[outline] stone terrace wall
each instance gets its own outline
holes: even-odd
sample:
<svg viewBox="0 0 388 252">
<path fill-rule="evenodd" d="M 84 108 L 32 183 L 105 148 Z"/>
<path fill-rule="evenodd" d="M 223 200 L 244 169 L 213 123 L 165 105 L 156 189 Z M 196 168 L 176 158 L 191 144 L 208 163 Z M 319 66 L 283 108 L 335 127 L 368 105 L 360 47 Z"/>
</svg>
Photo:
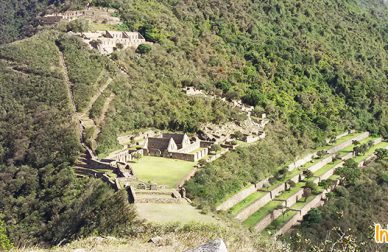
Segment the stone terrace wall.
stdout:
<svg viewBox="0 0 388 252">
<path fill-rule="evenodd" d="M 313 158 L 316 154 L 317 153 L 313 153 L 309 154 L 303 158 L 298 160 L 297 161 L 293 163 L 288 166 L 289 171 L 291 171 L 298 167 L 299 167 L 307 163 L 313 159 Z"/>
<path fill-rule="evenodd" d="M 353 140 L 361 141 L 369 136 L 369 132 L 364 132 L 356 137 L 344 142 L 340 144 L 335 146 L 328 150 L 328 153 L 335 153 L 342 149 L 347 147 L 351 145 Z"/>
<path fill-rule="evenodd" d="M 333 157 L 336 155 L 330 155 L 330 156 L 325 158 L 319 162 L 308 168 L 311 172 L 314 172 L 318 170 L 324 166 L 328 164 L 333 161 Z"/>
<path fill-rule="evenodd" d="M 268 181 L 268 179 L 264 179 L 258 183 L 252 185 L 242 190 L 236 194 L 232 196 L 232 197 L 225 201 L 216 208 L 216 210 L 221 210 L 225 211 L 237 204 L 239 202 L 243 200 L 251 194 L 257 191 L 258 190 L 263 188 L 264 184 L 270 183 Z"/>
<path fill-rule="evenodd" d="M 197 141 L 189 145 L 184 148 L 178 150 L 177 152 L 182 153 L 189 153 L 195 150 L 200 148 L 200 141 Z"/>
<path fill-rule="evenodd" d="M 219 210 L 227 210 L 253 193 L 258 190 L 262 188 L 264 184 L 268 183 L 268 177 L 266 179 L 260 182 L 255 185 L 253 185 L 248 188 L 244 189 L 232 197 L 221 204 L 215 209 Z M 330 149 L 332 151 L 336 150 L 337 151 L 350 145 L 351 145 L 353 140 L 357 140 L 359 141 L 369 136 L 369 132 L 364 132 L 364 133 L 341 144 Z M 297 161 L 289 165 L 289 169 L 290 171 L 307 163 L 311 161 L 316 154 L 317 153 L 312 153 Z M 326 158 L 308 169 L 312 171 L 316 171 L 332 161 L 333 156 L 329 156 L 331 157 Z M 286 189 L 283 183 L 282 185 L 272 190 L 270 195 L 274 198 L 277 194 Z M 290 179 L 297 183 L 305 176 L 299 174 L 294 177 Z M 248 218 L 244 212 L 244 211 L 240 213 L 243 220 L 245 218 Z M 253 205 L 251 210 L 247 211 L 247 214 L 254 209 Z M 341 135 L 344 136 L 348 135 L 348 132 Z M 241 218 L 235 217 L 239 220 Z"/>
<path fill-rule="evenodd" d="M 324 200 L 323 202 L 322 199 L 323 194 L 327 194 L 325 192 L 321 194 L 320 194 L 313 199 L 312 201 L 307 204 L 294 216 L 282 227 L 275 233 L 275 237 L 285 233 L 293 226 L 297 224 L 302 220 L 304 215 L 312 208 L 320 206 L 324 204 Z"/>
<path fill-rule="evenodd" d="M 269 192 L 262 197 L 241 211 L 235 218 L 240 221 L 244 221 L 245 220 L 251 215 L 266 204 L 272 200 L 271 193 Z"/>
<path fill-rule="evenodd" d="M 282 215 L 282 213 L 286 210 L 282 209 L 276 209 L 271 213 L 266 216 L 255 226 L 255 230 L 259 232 L 260 232 L 266 228 L 268 226 L 276 219 L 280 216 Z"/>
<path fill-rule="evenodd" d="M 171 158 L 176 159 L 187 161 L 193 162 L 197 161 L 195 159 L 195 155 L 193 154 L 180 153 L 176 152 L 172 152 L 168 154 L 172 155 L 171 156 Z"/>
<path fill-rule="evenodd" d="M 302 189 L 300 190 L 290 197 L 285 201 L 285 205 L 286 207 L 290 207 L 296 203 L 297 201 L 301 199 L 303 195 L 303 191 L 305 190 Z"/>
</svg>

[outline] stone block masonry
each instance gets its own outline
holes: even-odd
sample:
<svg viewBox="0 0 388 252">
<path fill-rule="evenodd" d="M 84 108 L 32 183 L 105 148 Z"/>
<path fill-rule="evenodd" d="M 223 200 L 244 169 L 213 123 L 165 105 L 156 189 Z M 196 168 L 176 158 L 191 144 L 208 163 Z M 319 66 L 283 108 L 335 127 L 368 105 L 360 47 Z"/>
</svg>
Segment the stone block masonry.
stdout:
<svg viewBox="0 0 388 252">
<path fill-rule="evenodd" d="M 238 214 L 235 218 L 240 221 L 244 221 L 245 220 L 259 209 L 269 202 L 273 199 L 271 196 L 271 192 L 269 192 L 264 195 L 264 196 L 257 200 L 247 207 L 240 212 Z"/>
<path fill-rule="evenodd" d="M 356 137 L 344 142 L 340 144 L 335 146 L 328 150 L 328 153 L 335 153 L 342 149 L 343 149 L 351 145 L 354 140 L 360 141 L 370 136 L 369 132 L 364 132 Z"/>
<path fill-rule="evenodd" d="M 242 190 L 218 206 L 216 209 L 225 211 L 229 209 L 256 191 L 262 188 L 264 184 L 268 184 L 268 177 L 260 182 L 247 188 Z M 369 132 L 365 132 L 339 145 L 341 148 L 334 147 L 329 150 L 334 151 L 338 151 L 352 144 L 353 139 L 359 141 L 369 136 Z M 312 153 L 297 161 L 290 165 L 289 166 L 289 170 L 294 169 L 311 161 L 316 154 L 317 153 Z M 334 155 L 332 155 L 314 165 L 309 168 L 312 172 L 316 171 L 332 161 Z M 283 183 L 271 191 L 271 196 L 275 197 L 279 193 L 286 189 Z M 296 183 L 305 178 L 304 177 L 303 174 L 299 174 L 291 179 Z M 241 213 L 241 219 L 243 220 L 247 218 L 245 213 Z M 253 211 L 253 207 L 249 210 L 247 210 L 247 213 Z M 347 133 L 344 133 L 343 136 L 347 136 Z M 264 205 L 269 202 L 268 200 Z"/>
<path fill-rule="evenodd" d="M 268 183 L 268 179 L 264 180 L 263 180 L 256 184 L 253 184 L 237 193 L 227 200 L 225 201 L 216 208 L 216 210 L 221 210 L 225 211 L 229 209 L 250 195 L 258 190 L 263 188 L 263 185 Z"/>
<path fill-rule="evenodd" d="M 299 210 L 297 214 L 291 218 L 288 222 L 275 233 L 275 237 L 285 233 L 293 226 L 297 224 L 302 220 L 304 215 L 310 210 L 313 208 L 321 206 L 324 204 L 323 198 L 325 194 L 330 191 L 326 191 L 326 192 L 320 194 L 313 199 L 313 200 L 306 204 L 303 208 Z"/>
</svg>

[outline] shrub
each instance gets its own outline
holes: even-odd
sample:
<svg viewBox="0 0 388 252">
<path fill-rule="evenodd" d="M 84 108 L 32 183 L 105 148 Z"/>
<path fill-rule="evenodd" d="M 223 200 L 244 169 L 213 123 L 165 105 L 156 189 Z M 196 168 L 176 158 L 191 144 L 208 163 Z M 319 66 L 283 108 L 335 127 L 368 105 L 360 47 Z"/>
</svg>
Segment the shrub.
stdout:
<svg viewBox="0 0 388 252">
<path fill-rule="evenodd" d="M 136 50 L 137 53 L 141 54 L 145 54 L 149 53 L 152 49 L 152 47 L 150 45 L 146 44 L 140 44 Z"/>
</svg>

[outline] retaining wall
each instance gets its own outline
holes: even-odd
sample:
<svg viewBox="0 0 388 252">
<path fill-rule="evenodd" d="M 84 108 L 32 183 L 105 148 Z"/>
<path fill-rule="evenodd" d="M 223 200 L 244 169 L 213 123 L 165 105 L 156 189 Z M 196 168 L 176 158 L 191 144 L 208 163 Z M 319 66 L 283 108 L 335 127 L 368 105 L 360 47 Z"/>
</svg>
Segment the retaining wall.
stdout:
<svg viewBox="0 0 388 252">
<path fill-rule="evenodd" d="M 302 189 L 300 190 L 290 197 L 285 201 L 285 205 L 286 207 L 290 207 L 296 203 L 297 201 L 301 199 L 303 195 L 303 191 L 305 190 Z"/>
<path fill-rule="evenodd" d="M 303 158 L 298 160 L 297 161 L 293 163 L 288 166 L 288 170 L 291 171 L 298 167 L 299 167 L 307 163 L 312 160 L 316 153 L 313 153 L 309 154 Z"/>
<path fill-rule="evenodd" d="M 268 183 L 268 177 L 266 179 L 256 184 L 257 186 L 252 185 L 251 187 L 244 189 L 232 197 L 221 204 L 215 209 L 219 210 L 227 210 L 232 207 L 236 204 L 244 199 L 257 190 L 262 188 L 265 183 Z M 359 141 L 369 136 L 369 132 L 364 132 L 356 137 L 330 149 L 329 151 L 339 150 L 345 148 L 350 145 L 351 145 L 353 140 L 357 140 Z M 311 161 L 316 154 L 317 153 L 312 153 L 299 160 L 288 166 L 290 171 L 307 163 Z M 328 157 L 316 164 L 308 169 L 313 172 L 321 168 L 332 161 L 334 155 Z M 286 188 L 283 184 L 271 191 L 271 196 L 274 197 L 280 192 Z M 290 179 L 296 183 L 303 179 L 304 179 L 304 175 L 299 174 L 294 177 Z M 340 135 L 342 137 L 348 135 L 348 133 L 344 133 Z M 245 218 L 245 213 L 241 216 Z M 319 178 L 317 180 L 319 183 Z"/>
<path fill-rule="evenodd" d="M 282 209 L 276 209 L 270 214 L 269 214 L 263 218 L 260 222 L 256 224 L 255 229 L 256 231 L 260 232 L 266 228 L 268 226 L 277 218 L 282 215 L 282 213 L 286 210 Z"/>
<path fill-rule="evenodd" d="M 323 192 L 317 196 L 311 201 L 307 204 L 300 210 L 299 209 L 298 213 L 294 216 L 284 225 L 275 233 L 275 237 L 282 234 L 286 233 L 291 227 L 297 224 L 302 220 L 304 215 L 312 208 L 320 206 L 324 204 L 324 200 L 323 202 L 322 199 L 323 194 L 325 194 L 328 192 Z"/>
<path fill-rule="evenodd" d="M 245 220 L 251 215 L 266 204 L 272 200 L 270 191 L 262 197 L 241 211 L 235 218 L 240 221 L 244 221 Z"/>
<path fill-rule="evenodd" d="M 247 188 L 244 189 L 237 193 L 227 200 L 225 201 L 216 208 L 216 210 L 221 210 L 225 211 L 229 209 L 239 202 L 246 198 L 247 197 L 251 194 L 257 191 L 257 190 L 256 186 L 252 184 L 252 185 Z"/>
<path fill-rule="evenodd" d="M 365 132 L 351 139 L 340 144 L 335 146 L 328 150 L 328 153 L 335 153 L 342 149 L 347 147 L 351 145 L 354 139 L 355 140 L 360 141 L 368 137 L 369 136 L 369 132 Z"/>
</svg>

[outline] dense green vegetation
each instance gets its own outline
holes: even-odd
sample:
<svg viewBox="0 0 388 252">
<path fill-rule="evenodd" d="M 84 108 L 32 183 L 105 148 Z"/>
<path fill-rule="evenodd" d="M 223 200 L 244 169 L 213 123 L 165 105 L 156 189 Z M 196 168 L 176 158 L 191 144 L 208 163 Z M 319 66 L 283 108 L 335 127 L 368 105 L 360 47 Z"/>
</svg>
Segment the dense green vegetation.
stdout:
<svg viewBox="0 0 388 252">
<path fill-rule="evenodd" d="M 233 99 L 238 98 L 255 107 L 255 113 L 266 112 L 273 123 L 266 140 L 252 146 L 241 148 L 206 166 L 186 185 L 188 194 L 197 202 L 212 206 L 249 183 L 258 181 L 293 159 L 304 149 L 323 145 L 325 139 L 350 127 L 388 135 L 387 112 L 387 9 L 376 0 L 321 1 L 275 0 L 261 1 L 239 0 L 186 0 L 182 1 L 162 0 L 92 0 L 94 4 L 116 8 L 128 29 L 140 31 L 148 41 L 154 42 L 151 48 L 142 46 L 137 52 L 131 49 L 113 53 L 110 59 L 86 48 L 80 41 L 57 32 L 44 32 L 27 40 L 0 47 L 0 179 L 0 213 L 9 238 L 17 246 L 40 243 L 55 244 L 93 233 L 128 234 L 136 223 L 132 208 L 127 205 L 125 192 L 115 193 L 99 182 L 87 179 L 77 179 L 70 168 L 80 151 L 79 141 L 71 112 L 59 59 L 62 52 L 68 70 L 77 109 L 82 111 L 107 77 L 114 79 L 107 91 L 115 94 L 98 140 L 97 153 L 104 154 L 118 147 L 117 136 L 128 131 L 147 127 L 194 132 L 205 122 L 223 123 L 229 120 L 240 121 L 244 116 L 220 102 L 186 97 L 179 89 L 184 86 L 192 86 Z M 86 3 L 81 0 L 71 1 L 8 0 L 0 2 L 0 45 L 30 34 L 37 29 L 33 25 L 34 17 L 49 6 L 53 9 L 78 8 Z M 376 182 L 385 181 L 386 173 L 381 176 L 372 170 L 369 180 L 363 174 L 359 183 L 351 181 L 342 193 L 351 195 L 332 202 L 334 208 L 354 209 L 361 204 L 373 216 L 378 216 L 376 211 L 384 208 L 384 184 L 377 187 Z M 347 211 L 349 225 L 366 224 L 366 216 Z M 366 197 L 368 191 L 379 206 L 373 209 L 360 199 Z M 103 100 L 98 100 L 91 112 L 92 117 L 96 118 L 102 110 Z M 322 239 L 325 232 L 311 231 L 311 239 Z M 330 222 L 334 212 L 321 213 Z M 375 168 L 386 169 L 384 161 Z M 7 238 L 0 231 L 1 240 Z"/>
<path fill-rule="evenodd" d="M 349 164 L 347 168 L 360 171 L 360 175 L 352 181 L 354 183 L 346 183 L 346 186 L 339 186 L 330 196 L 328 201 L 324 206 L 309 212 L 304 218 L 301 226 L 285 237 L 286 241 L 290 242 L 294 251 L 310 251 L 313 247 L 322 249 L 322 251 L 328 251 L 333 245 L 335 250 L 346 251 L 378 251 L 383 250 L 382 246 L 375 243 L 373 239 L 374 231 L 373 223 L 387 223 L 388 219 L 386 214 L 387 204 L 388 182 L 387 178 L 388 170 L 388 165 L 387 154 L 385 158 L 381 158 L 367 167 L 361 170 L 358 168 L 351 168 L 352 164 Z"/>
<path fill-rule="evenodd" d="M 53 244 L 65 243 L 76 238 L 96 233 L 105 234 L 113 234 L 130 233 L 133 225 L 136 221 L 133 207 L 128 205 L 127 194 L 123 192 L 114 193 L 112 189 L 102 182 L 85 178 L 81 180 L 76 178 L 70 166 L 79 154 L 80 146 L 70 108 L 62 72 L 59 63 L 59 52 L 55 43 L 56 33 L 43 33 L 38 36 L 10 45 L 0 47 L 0 175 L 0 247 L 7 248 L 12 244 L 7 241 L 7 236 L 16 247 L 34 244 Z M 3 232 L 3 226 L 8 231 Z"/>
<path fill-rule="evenodd" d="M 247 147 L 242 147 L 228 154 L 212 163 L 205 166 L 189 181 L 185 184 L 189 197 L 196 198 L 197 203 L 209 204 L 214 205 L 223 201 L 228 194 L 232 194 L 237 192 L 243 187 L 250 183 L 254 183 L 271 175 L 276 168 L 284 166 L 287 162 L 291 162 L 299 154 L 298 146 L 294 138 L 290 136 L 290 132 L 286 130 L 280 125 L 273 125 L 272 131 L 265 140 L 261 141 L 257 144 Z"/>
</svg>

